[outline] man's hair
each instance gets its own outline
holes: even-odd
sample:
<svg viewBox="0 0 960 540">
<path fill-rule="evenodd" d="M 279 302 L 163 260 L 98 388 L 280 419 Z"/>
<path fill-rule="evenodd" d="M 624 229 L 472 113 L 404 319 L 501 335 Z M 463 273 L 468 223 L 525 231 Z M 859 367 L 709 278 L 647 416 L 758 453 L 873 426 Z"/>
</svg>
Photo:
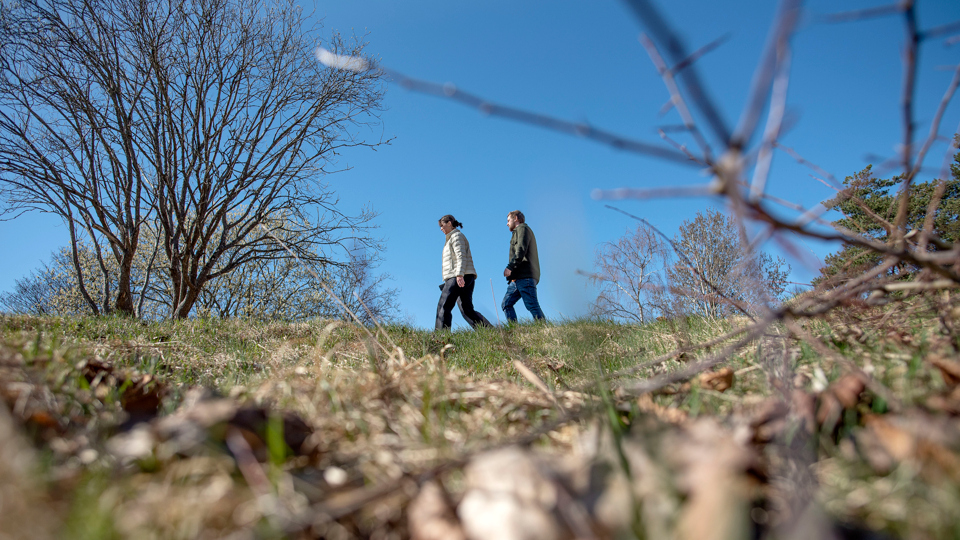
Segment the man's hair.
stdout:
<svg viewBox="0 0 960 540">
<path fill-rule="evenodd" d="M 519 210 L 516 210 L 509 212 L 508 216 L 513 216 L 517 221 L 519 223 L 525 223 L 525 217 L 523 213 Z"/>
<path fill-rule="evenodd" d="M 449 222 L 455 227 L 463 228 L 463 224 L 456 220 L 453 215 L 448 214 L 443 216 L 439 220 L 440 223 Z"/>
</svg>

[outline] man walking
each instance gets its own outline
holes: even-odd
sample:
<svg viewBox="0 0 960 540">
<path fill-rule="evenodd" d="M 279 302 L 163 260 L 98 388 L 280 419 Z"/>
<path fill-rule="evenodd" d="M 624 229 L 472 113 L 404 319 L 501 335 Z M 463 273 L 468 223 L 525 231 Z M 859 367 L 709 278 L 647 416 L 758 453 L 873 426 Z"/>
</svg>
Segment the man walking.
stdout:
<svg viewBox="0 0 960 540">
<path fill-rule="evenodd" d="M 509 213 L 507 219 L 507 225 L 512 234 L 510 245 L 508 263 L 503 273 L 508 282 L 507 290 L 501 306 L 508 322 L 517 322 L 517 316 L 513 306 L 522 298 L 524 305 L 535 320 L 544 320 L 545 318 L 538 302 L 536 288 L 540 278 L 540 271 L 536 239 L 532 230 L 525 222 L 524 214 L 519 209 Z"/>
</svg>

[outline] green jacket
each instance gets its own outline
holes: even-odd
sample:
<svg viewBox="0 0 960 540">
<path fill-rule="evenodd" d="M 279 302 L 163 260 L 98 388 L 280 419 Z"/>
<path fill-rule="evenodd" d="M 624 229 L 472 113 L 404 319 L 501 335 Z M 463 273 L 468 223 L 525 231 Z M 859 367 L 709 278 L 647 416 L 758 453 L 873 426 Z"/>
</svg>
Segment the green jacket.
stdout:
<svg viewBox="0 0 960 540">
<path fill-rule="evenodd" d="M 532 278 L 539 284 L 540 270 L 536 238 L 531 228 L 526 223 L 521 223 L 516 226 L 512 234 L 509 251 L 509 261 L 506 267 L 511 271 L 511 275 L 507 277 L 507 281 Z"/>
</svg>

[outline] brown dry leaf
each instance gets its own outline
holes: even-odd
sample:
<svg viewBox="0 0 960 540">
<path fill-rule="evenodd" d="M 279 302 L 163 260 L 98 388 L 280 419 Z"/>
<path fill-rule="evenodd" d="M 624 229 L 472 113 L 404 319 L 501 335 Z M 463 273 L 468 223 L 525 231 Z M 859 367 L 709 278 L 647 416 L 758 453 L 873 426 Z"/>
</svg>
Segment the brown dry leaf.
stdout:
<svg viewBox="0 0 960 540">
<path fill-rule="evenodd" d="M 466 537 L 442 487 L 436 481 L 430 481 L 422 485 L 418 494 L 411 502 L 408 508 L 407 517 L 412 540 L 465 540 Z"/>
<path fill-rule="evenodd" d="M 865 383 L 862 377 L 855 373 L 849 373 L 834 382 L 820 394 L 816 418 L 819 425 L 831 428 L 838 422 L 844 410 L 853 408 L 859 403 L 860 395 L 865 389 Z"/>
<path fill-rule="evenodd" d="M 832 393 L 825 391 L 820 397 L 817 409 L 817 414 L 816 418 L 818 426 L 826 426 L 829 430 L 836 426 L 843 412 L 843 407 L 837 398 Z"/>
<path fill-rule="evenodd" d="M 952 415 L 960 415 L 960 384 L 950 392 L 939 395 L 932 396 L 926 400 L 926 405 L 932 409 L 942 411 Z"/>
<path fill-rule="evenodd" d="M 89 384 L 92 384 L 98 378 L 103 380 L 114 374 L 114 367 L 108 363 L 98 359 L 89 359 L 84 362 L 81 367 L 81 372 Z"/>
<path fill-rule="evenodd" d="M 960 481 L 960 456 L 946 446 L 950 436 L 946 434 L 942 421 L 923 416 L 913 415 L 909 417 L 869 415 L 864 419 L 865 427 L 864 431 L 858 434 L 858 442 L 862 443 L 865 458 L 880 472 L 891 469 L 894 464 L 885 462 L 882 455 L 878 455 L 876 449 L 880 449 L 896 462 L 917 461 L 927 477 L 941 479 L 946 476 L 955 481 Z"/>
<path fill-rule="evenodd" d="M 26 440 L 24 440 L 5 406 L 0 402 L 0 538 L 21 538 L 42 539 L 53 538 L 58 519 L 53 506 L 47 498 L 38 479 L 33 476 L 36 466 L 34 453 Z"/>
<path fill-rule="evenodd" d="M 926 359 L 933 365 L 939 369 L 942 377 L 946 385 L 950 388 L 960 385 L 960 361 L 948 359 L 938 355 L 932 355 Z"/>
<path fill-rule="evenodd" d="M 736 441 L 722 426 L 712 419 L 699 419 L 680 434 L 665 442 L 665 454 L 675 461 L 680 486 L 688 495 L 686 504 L 682 507 L 677 525 L 677 538 L 695 540 L 746 538 L 750 529 L 749 516 L 751 489 L 746 472 L 755 465 L 757 457 L 750 449 Z"/>
<path fill-rule="evenodd" d="M 168 392 L 167 386 L 160 383 L 150 375 L 132 376 L 131 383 L 123 392 L 121 398 L 121 407 L 134 418 L 154 417 L 158 414 L 163 398 Z"/>
<path fill-rule="evenodd" d="M 97 359 L 90 359 L 83 363 L 81 369 L 82 374 L 89 384 L 95 385 L 94 391 L 99 399 L 103 400 L 112 388 L 123 389 L 120 401 L 123 409 L 136 421 L 141 421 L 154 417 L 158 414 L 163 399 L 169 392 L 167 386 L 152 376 L 117 369 L 110 363 Z"/>
<path fill-rule="evenodd" d="M 785 429 L 786 423 L 785 419 L 790 412 L 789 405 L 781 399 L 775 398 L 769 398 L 760 404 L 753 412 L 750 416 L 747 423 L 753 433 L 753 440 L 755 443 L 764 444 L 773 440 Z"/>
<path fill-rule="evenodd" d="M 655 403 L 651 395 L 645 394 L 636 399 L 638 407 L 641 411 L 654 414 L 657 418 L 663 421 L 674 424 L 679 424 L 685 422 L 688 417 L 687 413 L 679 409 L 672 407 L 665 407 Z"/>
<path fill-rule="evenodd" d="M 859 397 L 865 388 L 865 382 L 861 376 L 857 374 L 847 374 L 842 377 L 829 386 L 827 390 L 833 394 L 844 408 L 854 408 L 859 401 Z"/>
<path fill-rule="evenodd" d="M 701 387 L 714 390 L 718 392 L 724 392 L 733 386 L 734 380 L 734 370 L 728 366 L 716 371 L 704 373 L 699 376 L 699 382 Z"/>
<path fill-rule="evenodd" d="M 945 475 L 950 477 L 954 483 L 960 482 L 960 456 L 944 446 L 933 441 L 925 439 L 919 439 L 917 449 L 917 456 L 933 476 L 940 477 Z"/>
<path fill-rule="evenodd" d="M 864 419 L 865 428 L 875 435 L 876 440 L 889 455 L 898 461 L 903 461 L 913 458 L 916 452 L 916 438 L 908 432 L 899 428 L 882 416 L 870 415 Z"/>
<path fill-rule="evenodd" d="M 52 416 L 48 411 L 34 411 L 28 418 L 26 422 L 42 428 L 51 428 L 60 431 L 60 425 L 57 419 Z"/>
<path fill-rule="evenodd" d="M 802 390 L 796 389 L 791 393 L 790 403 L 778 398 L 771 398 L 762 403 L 752 415 L 748 424 L 753 430 L 753 439 L 755 443 L 766 444 L 788 431 L 791 426 L 799 423 L 807 433 L 812 433 L 815 429 L 815 397 Z"/>
</svg>

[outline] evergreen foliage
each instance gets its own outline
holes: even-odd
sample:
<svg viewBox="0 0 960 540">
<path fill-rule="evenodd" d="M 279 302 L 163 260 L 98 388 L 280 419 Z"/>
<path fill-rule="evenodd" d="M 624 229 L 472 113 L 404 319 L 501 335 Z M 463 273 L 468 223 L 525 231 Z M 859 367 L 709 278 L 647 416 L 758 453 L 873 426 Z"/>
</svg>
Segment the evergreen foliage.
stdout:
<svg viewBox="0 0 960 540">
<path fill-rule="evenodd" d="M 834 198 L 823 203 L 827 207 L 840 211 L 844 217 L 833 222 L 836 227 L 873 240 L 887 243 L 893 230 L 902 194 L 903 176 L 896 176 L 887 179 L 875 178 L 871 165 L 844 180 L 845 189 Z M 960 154 L 956 154 L 951 169 L 951 178 L 911 184 L 904 231 L 908 241 L 920 249 L 935 251 L 946 248 L 960 240 Z M 883 254 L 852 244 L 844 244 L 840 251 L 826 257 L 824 266 L 814 284 L 836 285 L 879 264 L 883 258 Z M 940 201 L 930 218 L 932 229 L 927 246 L 918 245 L 930 205 L 936 198 Z M 905 261 L 891 269 L 891 273 L 906 278 L 919 270 Z"/>
</svg>

